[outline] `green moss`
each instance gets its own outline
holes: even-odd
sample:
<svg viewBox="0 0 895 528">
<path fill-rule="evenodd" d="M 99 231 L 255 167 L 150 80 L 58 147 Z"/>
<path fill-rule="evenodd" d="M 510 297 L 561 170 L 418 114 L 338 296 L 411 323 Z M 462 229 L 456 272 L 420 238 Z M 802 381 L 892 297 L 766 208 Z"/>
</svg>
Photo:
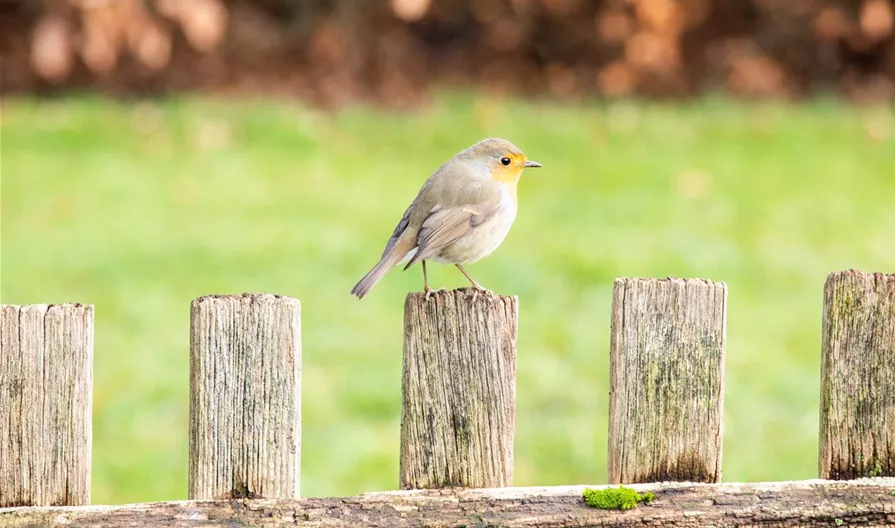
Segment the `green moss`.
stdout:
<svg viewBox="0 0 895 528">
<path fill-rule="evenodd" d="M 636 507 L 639 502 L 651 503 L 654 499 L 654 494 L 651 492 L 646 492 L 642 495 L 630 488 L 622 487 L 617 488 L 608 488 L 600 490 L 595 490 L 588 488 L 584 490 L 583 497 L 586 504 L 591 507 L 602 509 L 607 509 L 628 510 Z"/>
<path fill-rule="evenodd" d="M 874 478 L 872 477 L 877 477 L 882 476 L 883 472 L 882 465 L 879 460 L 875 460 L 869 471 L 869 477 Z"/>
<path fill-rule="evenodd" d="M 844 521 L 842 519 L 838 518 L 837 517 L 834 521 L 837 527 L 838 526 L 842 526 L 844 523 Z"/>
<path fill-rule="evenodd" d="M 854 311 L 857 306 L 857 302 L 856 298 L 852 295 L 847 294 L 843 293 L 840 298 L 839 315 L 842 317 L 850 317 Z"/>
</svg>

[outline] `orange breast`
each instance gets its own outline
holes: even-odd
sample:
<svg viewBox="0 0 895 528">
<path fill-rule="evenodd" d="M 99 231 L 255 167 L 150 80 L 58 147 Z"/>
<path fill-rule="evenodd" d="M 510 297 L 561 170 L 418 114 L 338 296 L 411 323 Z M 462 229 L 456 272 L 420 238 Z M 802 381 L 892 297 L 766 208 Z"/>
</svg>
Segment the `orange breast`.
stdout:
<svg viewBox="0 0 895 528">
<path fill-rule="evenodd" d="M 524 169 L 514 163 L 506 167 L 499 167 L 491 174 L 494 179 L 503 183 L 514 183 L 518 181 Z"/>
</svg>

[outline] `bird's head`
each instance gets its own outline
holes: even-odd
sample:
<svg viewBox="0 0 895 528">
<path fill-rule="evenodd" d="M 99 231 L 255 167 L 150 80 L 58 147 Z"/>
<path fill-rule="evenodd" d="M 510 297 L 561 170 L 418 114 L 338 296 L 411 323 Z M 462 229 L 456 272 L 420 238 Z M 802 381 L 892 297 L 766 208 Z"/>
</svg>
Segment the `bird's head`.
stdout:
<svg viewBox="0 0 895 528">
<path fill-rule="evenodd" d="M 477 143 L 468 148 L 463 154 L 474 163 L 487 169 L 491 177 L 496 180 L 505 183 L 517 181 L 526 168 L 537 168 L 543 166 L 538 162 L 528 159 L 520 149 L 507 140 L 499 138 L 488 138 Z"/>
</svg>

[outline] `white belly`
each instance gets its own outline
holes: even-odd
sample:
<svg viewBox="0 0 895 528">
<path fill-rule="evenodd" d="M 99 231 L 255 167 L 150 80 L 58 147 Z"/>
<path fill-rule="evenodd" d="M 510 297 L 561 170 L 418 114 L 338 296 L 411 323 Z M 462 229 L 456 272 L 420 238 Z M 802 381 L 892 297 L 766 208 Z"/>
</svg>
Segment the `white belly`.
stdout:
<svg viewBox="0 0 895 528">
<path fill-rule="evenodd" d="M 483 224 L 473 229 L 470 233 L 459 239 L 431 259 L 436 262 L 465 264 L 474 262 L 488 256 L 502 244 L 514 222 L 517 211 L 517 205 L 515 200 L 508 189 L 503 188 L 501 207 L 498 213 Z"/>
</svg>

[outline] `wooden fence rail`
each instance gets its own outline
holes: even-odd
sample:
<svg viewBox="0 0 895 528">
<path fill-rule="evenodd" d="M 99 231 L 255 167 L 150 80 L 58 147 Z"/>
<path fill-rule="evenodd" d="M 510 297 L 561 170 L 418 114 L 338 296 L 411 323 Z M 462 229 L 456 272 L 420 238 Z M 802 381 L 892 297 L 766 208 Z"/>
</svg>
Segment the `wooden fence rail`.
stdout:
<svg viewBox="0 0 895 528">
<path fill-rule="evenodd" d="M 653 503 L 623 512 L 590 508 L 581 498 L 586 486 L 560 486 L 535 488 L 441 489 L 411 490 L 371 493 L 350 497 L 309 498 L 297 500 L 176 501 L 116 506 L 53 508 L 12 508 L 0 511 L 0 528 L 61 527 L 125 527 L 217 528 L 302 526 L 320 528 L 374 527 L 389 528 L 451 527 L 456 528 L 633 528 L 637 527 L 670 528 L 787 528 L 890 527 L 895 525 L 895 478 L 875 478 L 847 481 L 802 481 L 796 482 L 700 484 L 686 483 L 656 483 L 631 485 L 638 492 L 652 491 L 655 495 Z"/>
<path fill-rule="evenodd" d="M 726 284 L 699 279 L 618 279 L 614 287 L 610 336 L 609 483 L 656 491 L 656 501 L 622 513 L 596 510 L 583 504 L 580 487 L 512 488 L 516 389 L 517 298 L 458 291 L 408 295 L 405 310 L 399 486 L 406 490 L 347 498 L 300 499 L 301 423 L 301 308 L 298 300 L 268 294 L 200 297 L 191 305 L 189 473 L 189 501 L 110 507 L 82 507 L 89 503 L 93 329 L 93 306 L 1 305 L 0 326 L 0 527 L 42 525 L 254 525 L 305 524 L 311 526 L 379 525 L 384 526 L 632 526 L 643 522 L 658 526 L 810 526 L 895 524 L 895 478 L 895 442 L 895 275 L 847 270 L 829 275 L 823 294 L 819 475 L 826 480 L 789 483 L 721 484 L 727 295 Z"/>
</svg>

